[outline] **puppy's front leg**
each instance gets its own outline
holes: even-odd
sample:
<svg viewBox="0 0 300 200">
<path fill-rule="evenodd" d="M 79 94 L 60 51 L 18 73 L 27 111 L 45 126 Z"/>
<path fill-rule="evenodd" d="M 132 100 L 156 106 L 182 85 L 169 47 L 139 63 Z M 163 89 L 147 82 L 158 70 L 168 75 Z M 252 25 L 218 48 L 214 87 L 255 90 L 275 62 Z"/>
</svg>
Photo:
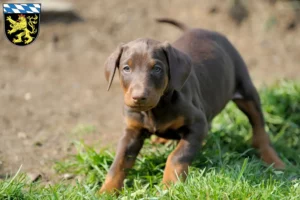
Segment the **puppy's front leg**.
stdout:
<svg viewBox="0 0 300 200">
<path fill-rule="evenodd" d="M 125 131 L 124 135 L 119 142 L 116 156 L 110 169 L 103 185 L 100 191 L 100 193 L 107 192 L 113 192 L 121 189 L 126 175 L 126 170 L 131 169 L 134 164 L 136 158 L 139 152 L 143 145 L 145 137 L 144 136 L 141 132 L 140 130 L 136 130 L 127 128 Z"/>
<path fill-rule="evenodd" d="M 164 173 L 163 179 L 163 183 L 167 185 L 167 186 L 171 183 L 177 182 L 179 177 L 185 180 L 188 173 L 188 167 L 191 163 L 196 155 L 199 151 L 201 147 L 202 142 L 204 138 L 207 134 L 207 124 L 204 120 L 203 123 L 198 123 L 193 125 L 189 127 L 188 133 L 184 134 L 174 151 L 168 157 Z"/>
</svg>

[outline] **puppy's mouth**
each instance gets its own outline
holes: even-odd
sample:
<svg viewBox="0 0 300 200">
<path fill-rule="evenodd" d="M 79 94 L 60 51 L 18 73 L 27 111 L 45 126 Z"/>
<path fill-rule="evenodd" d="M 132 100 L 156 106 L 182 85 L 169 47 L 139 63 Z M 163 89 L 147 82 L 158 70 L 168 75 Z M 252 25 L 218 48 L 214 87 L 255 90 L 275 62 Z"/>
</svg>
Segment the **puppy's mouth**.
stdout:
<svg viewBox="0 0 300 200">
<path fill-rule="evenodd" d="M 152 109 L 153 107 L 154 109 L 154 106 L 142 105 L 133 105 L 129 106 L 132 110 L 137 111 L 147 111 Z"/>
</svg>

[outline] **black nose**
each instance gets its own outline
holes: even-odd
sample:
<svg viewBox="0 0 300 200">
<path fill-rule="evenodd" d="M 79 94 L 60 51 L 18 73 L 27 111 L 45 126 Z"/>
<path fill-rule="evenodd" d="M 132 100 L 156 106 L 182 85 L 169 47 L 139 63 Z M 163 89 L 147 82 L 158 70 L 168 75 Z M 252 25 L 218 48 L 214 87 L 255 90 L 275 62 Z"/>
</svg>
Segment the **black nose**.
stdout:
<svg viewBox="0 0 300 200">
<path fill-rule="evenodd" d="M 132 98 L 135 103 L 143 103 L 148 99 L 143 95 L 133 95 Z"/>
</svg>

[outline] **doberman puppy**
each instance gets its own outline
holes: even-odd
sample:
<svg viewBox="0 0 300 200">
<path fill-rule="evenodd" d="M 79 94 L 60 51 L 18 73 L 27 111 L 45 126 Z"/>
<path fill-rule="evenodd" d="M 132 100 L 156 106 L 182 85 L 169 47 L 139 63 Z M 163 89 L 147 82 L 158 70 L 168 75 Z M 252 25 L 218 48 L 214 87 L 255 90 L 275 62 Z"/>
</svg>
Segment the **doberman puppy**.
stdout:
<svg viewBox="0 0 300 200">
<path fill-rule="evenodd" d="M 284 164 L 277 155 L 270 142 L 269 137 L 264 128 L 265 124 L 258 93 L 251 80 L 245 64 L 239 53 L 225 37 L 219 33 L 201 29 L 191 29 L 179 22 L 169 19 L 161 19 L 157 21 L 175 25 L 184 31 L 183 35 L 171 45 L 166 42 L 162 43 L 151 39 L 144 38 L 135 40 L 119 46 L 108 58 L 105 65 L 105 75 L 108 82 L 108 91 L 113 80 L 116 69 L 118 68 L 120 81 L 124 94 L 124 108 L 125 128 L 122 137 L 119 142 L 116 156 L 100 192 L 112 192 L 122 188 L 127 169 L 132 167 L 145 139 L 153 134 L 161 138 L 178 140 L 177 148 L 168 156 L 163 177 L 163 182 L 166 186 L 177 181 L 178 176 L 185 180 L 189 166 L 200 148 L 203 140 L 207 134 L 210 122 L 225 106 L 230 100 L 234 101 L 238 108 L 246 114 L 252 126 L 253 132 L 252 144 L 259 152 L 263 161 L 268 164 L 274 164 L 274 168 L 283 169 Z"/>
</svg>

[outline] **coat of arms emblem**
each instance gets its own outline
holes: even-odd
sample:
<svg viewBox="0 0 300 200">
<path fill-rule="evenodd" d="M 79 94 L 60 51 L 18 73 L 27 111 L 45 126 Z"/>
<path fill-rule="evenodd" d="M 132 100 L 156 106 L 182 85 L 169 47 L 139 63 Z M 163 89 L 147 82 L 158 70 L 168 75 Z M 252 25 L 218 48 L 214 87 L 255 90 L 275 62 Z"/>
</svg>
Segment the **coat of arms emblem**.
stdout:
<svg viewBox="0 0 300 200">
<path fill-rule="evenodd" d="M 5 32 L 8 39 L 14 44 L 20 46 L 24 46 L 32 43 L 37 37 L 39 32 L 39 28 L 41 8 L 41 4 L 29 4 L 13 3 L 3 4 Z"/>
</svg>

